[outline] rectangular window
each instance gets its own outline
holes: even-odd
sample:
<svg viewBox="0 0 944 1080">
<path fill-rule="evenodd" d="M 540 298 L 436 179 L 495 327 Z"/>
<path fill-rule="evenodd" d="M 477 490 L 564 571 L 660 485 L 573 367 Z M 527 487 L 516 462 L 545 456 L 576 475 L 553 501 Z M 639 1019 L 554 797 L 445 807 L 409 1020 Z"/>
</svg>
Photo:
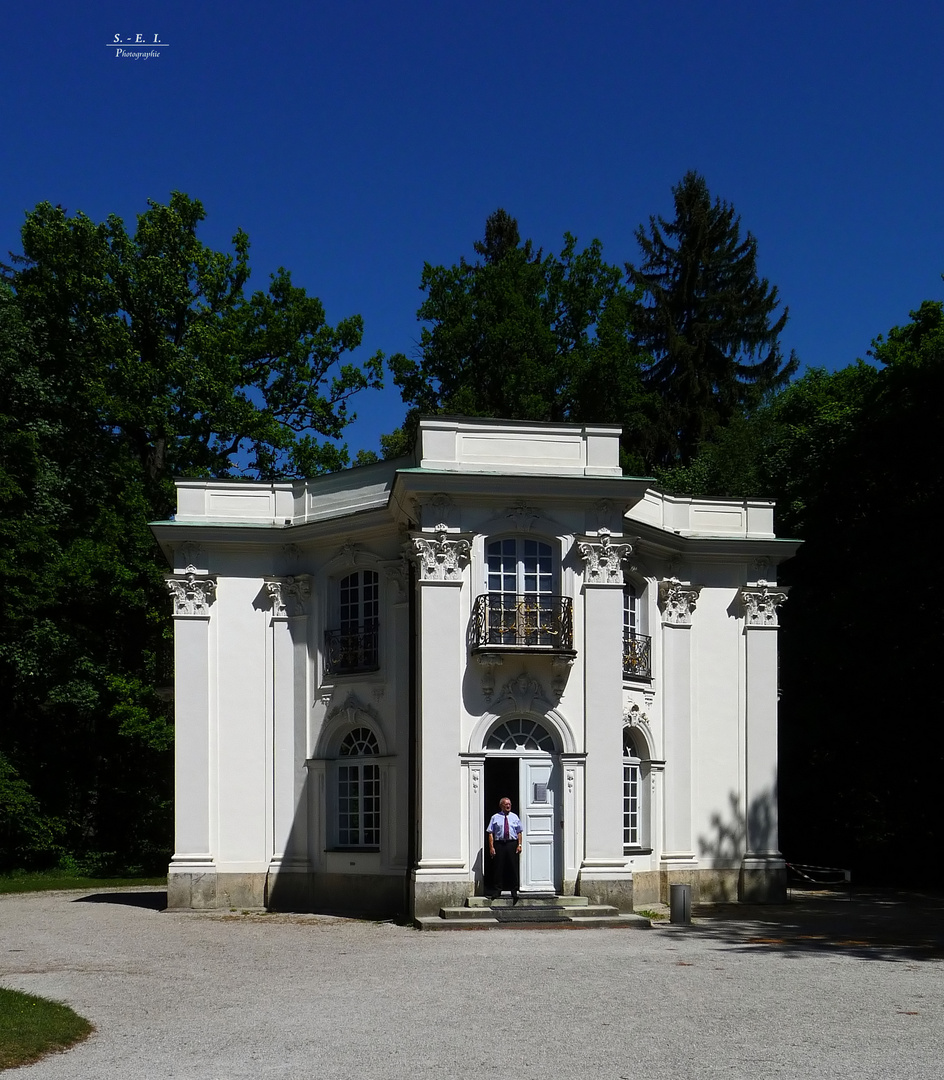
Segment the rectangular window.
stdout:
<svg viewBox="0 0 944 1080">
<path fill-rule="evenodd" d="M 338 844 L 342 847 L 378 847 L 380 843 L 380 766 L 373 763 L 338 766 Z"/>
<path fill-rule="evenodd" d="M 639 777 L 640 769 L 638 764 L 624 764 L 623 775 L 623 840 L 624 846 L 639 846 L 639 820 L 640 816 L 639 793 Z"/>
</svg>

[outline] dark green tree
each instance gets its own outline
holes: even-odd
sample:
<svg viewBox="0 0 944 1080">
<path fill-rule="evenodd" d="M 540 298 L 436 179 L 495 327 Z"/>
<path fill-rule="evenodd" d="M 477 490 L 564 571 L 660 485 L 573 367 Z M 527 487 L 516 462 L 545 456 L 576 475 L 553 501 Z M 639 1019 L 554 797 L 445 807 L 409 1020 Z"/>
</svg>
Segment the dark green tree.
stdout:
<svg viewBox="0 0 944 1080">
<path fill-rule="evenodd" d="M 394 378 L 410 411 L 405 428 L 384 440 L 388 457 L 408 449 L 418 414 L 439 412 L 543 421 L 621 422 L 624 426 L 627 444 L 638 451 L 650 423 L 640 375 L 643 360 L 632 341 L 631 322 L 635 299 L 622 281 L 619 269 L 604 262 L 599 241 L 578 252 L 576 239 L 567 233 L 560 256 L 546 255 L 529 240 L 521 241 L 517 221 L 501 208 L 487 219 L 484 238 L 473 245 L 478 258 L 448 267 L 426 264 L 420 284 L 426 296 L 416 315 L 423 325 L 417 358 L 397 354 L 389 359 Z"/>
<path fill-rule="evenodd" d="M 691 171 L 673 189 L 676 216 L 671 220 L 651 215 L 648 227 L 635 230 L 643 257 L 638 267 L 627 263 L 628 278 L 644 297 L 634 318 L 636 341 L 653 357 L 645 377 L 646 386 L 662 398 L 660 425 L 652 456 L 654 465 L 688 464 L 702 444 L 720 427 L 758 407 L 768 394 L 786 385 L 798 365 L 793 354 L 785 362 L 777 340 L 787 321 L 787 309 L 777 316 L 778 291 L 756 272 L 756 239 L 748 232 L 742 239 L 740 221 L 731 204 L 711 197 L 703 177 Z"/>
<path fill-rule="evenodd" d="M 162 561 L 146 523 L 174 511 L 173 475 L 275 476 L 335 469 L 347 459 L 335 441 L 347 421 L 350 395 L 380 381 L 381 357 L 370 358 L 361 370 L 344 357 L 361 341 L 357 316 L 330 327 L 319 302 L 294 285 L 284 269 L 274 274 L 267 291 L 248 294 L 248 238 L 237 232 L 231 253 L 213 251 L 196 237 L 203 207 L 176 193 L 167 206 L 151 204 L 131 236 L 117 217 L 100 224 L 43 203 L 25 219 L 22 252 L 0 293 L 0 691 L 5 705 L 0 734 L 0 862 L 53 859 L 70 854 L 102 863 L 165 859 L 171 838 L 172 708 L 160 692 L 172 682 L 169 613 Z"/>
</svg>

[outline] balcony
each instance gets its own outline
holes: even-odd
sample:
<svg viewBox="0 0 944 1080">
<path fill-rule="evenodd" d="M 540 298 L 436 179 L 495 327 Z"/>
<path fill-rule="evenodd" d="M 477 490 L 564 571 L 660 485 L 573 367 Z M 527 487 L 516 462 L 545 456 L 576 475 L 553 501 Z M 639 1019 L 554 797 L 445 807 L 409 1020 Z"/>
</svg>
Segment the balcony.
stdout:
<svg viewBox="0 0 944 1080">
<path fill-rule="evenodd" d="M 525 650 L 573 654 L 573 604 L 571 598 L 541 594 L 528 594 L 516 595 L 491 593 L 478 596 L 474 603 L 471 630 L 471 643 L 473 651 Z"/>
<path fill-rule="evenodd" d="M 623 649 L 623 679 L 632 679 L 651 680 L 651 637 L 633 632 L 625 632 L 624 636 Z"/>
<path fill-rule="evenodd" d="M 325 631 L 325 675 L 348 675 L 374 671 L 379 668 L 379 624 L 375 621 L 364 625 Z"/>
</svg>

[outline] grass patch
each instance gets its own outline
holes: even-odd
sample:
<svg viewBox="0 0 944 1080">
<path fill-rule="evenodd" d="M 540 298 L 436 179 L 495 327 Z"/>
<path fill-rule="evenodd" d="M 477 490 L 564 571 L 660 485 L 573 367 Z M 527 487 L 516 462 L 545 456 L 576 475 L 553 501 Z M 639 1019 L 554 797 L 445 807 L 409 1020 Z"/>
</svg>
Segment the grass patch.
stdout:
<svg viewBox="0 0 944 1080">
<path fill-rule="evenodd" d="M 636 914 L 651 920 L 664 920 L 668 918 L 668 914 L 667 913 L 650 909 L 637 909 Z"/>
<path fill-rule="evenodd" d="M 97 888 L 117 888 L 147 885 L 165 887 L 167 882 L 166 876 L 94 877 L 64 872 L 60 870 L 50 870 L 35 872 L 16 871 L 6 874 L 0 874 L 0 894 L 58 890 Z"/>
<path fill-rule="evenodd" d="M 0 1070 L 26 1065 L 50 1053 L 64 1050 L 87 1038 L 93 1030 L 93 1025 L 66 1005 L 5 988 L 0 988 Z"/>
</svg>

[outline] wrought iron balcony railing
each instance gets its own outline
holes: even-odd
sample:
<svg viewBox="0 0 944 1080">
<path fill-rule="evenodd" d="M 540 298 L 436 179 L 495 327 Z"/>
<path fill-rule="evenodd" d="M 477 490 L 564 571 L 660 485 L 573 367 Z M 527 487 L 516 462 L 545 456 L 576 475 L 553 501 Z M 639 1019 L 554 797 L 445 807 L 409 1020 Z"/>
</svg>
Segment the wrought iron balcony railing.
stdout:
<svg viewBox="0 0 944 1080">
<path fill-rule="evenodd" d="M 350 674 L 377 670 L 379 666 L 378 642 L 379 638 L 379 625 L 376 621 L 354 627 L 325 631 L 325 670 L 327 675 Z"/>
<path fill-rule="evenodd" d="M 556 652 L 573 652 L 573 607 L 571 598 L 541 594 L 527 594 L 515 595 L 491 593 L 478 596 L 474 604 L 471 634 L 473 649 L 492 648 L 533 648 Z"/>
<path fill-rule="evenodd" d="M 633 632 L 625 632 L 624 636 L 623 651 L 623 677 L 629 679 L 651 679 L 651 637 Z"/>
</svg>

